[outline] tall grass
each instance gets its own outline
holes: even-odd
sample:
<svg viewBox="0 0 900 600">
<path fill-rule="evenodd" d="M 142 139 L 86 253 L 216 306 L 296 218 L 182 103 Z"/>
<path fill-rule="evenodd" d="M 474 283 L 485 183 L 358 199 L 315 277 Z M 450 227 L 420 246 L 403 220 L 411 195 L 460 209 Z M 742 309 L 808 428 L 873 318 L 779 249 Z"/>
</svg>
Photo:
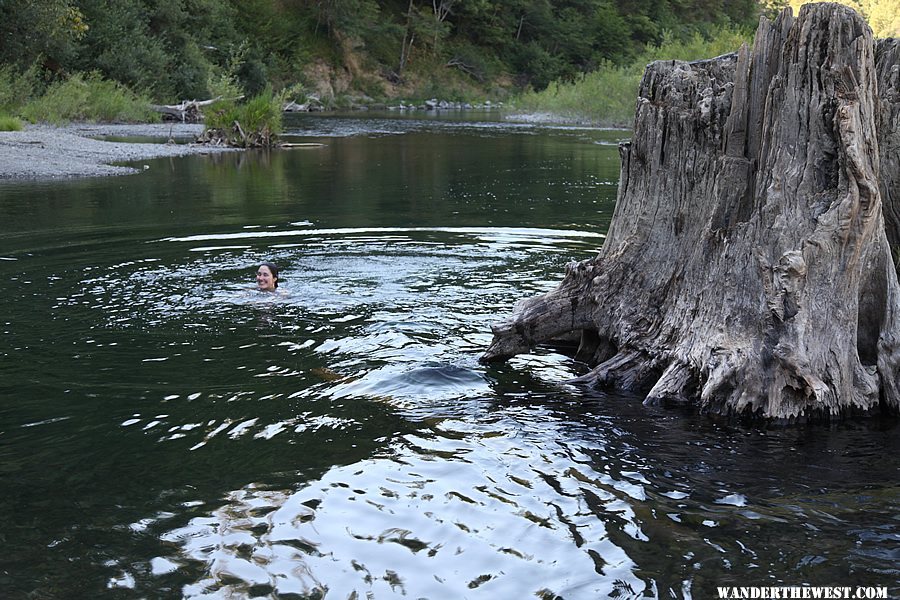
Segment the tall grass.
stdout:
<svg viewBox="0 0 900 600">
<path fill-rule="evenodd" d="M 513 106 L 517 111 L 550 113 L 566 118 L 590 121 L 597 124 L 616 126 L 630 126 L 633 119 L 639 84 L 647 64 L 656 60 L 695 60 L 714 57 L 739 49 L 742 43 L 752 43 L 752 34 L 738 29 L 723 27 L 712 31 L 707 37 L 696 33 L 688 40 L 676 40 L 667 35 L 659 46 L 650 46 L 637 58 L 627 65 L 603 64 L 596 70 L 572 82 L 554 82 L 540 92 L 528 91 L 513 99 Z"/>
<path fill-rule="evenodd" d="M 46 122 L 59 125 L 69 121 L 132 122 L 151 122 L 160 120 L 160 116 L 151 110 L 149 100 L 118 83 L 104 79 L 97 73 L 82 74 L 78 73 L 65 80 L 57 82 L 49 86 L 45 94 L 29 101 L 19 110 L 21 116 L 32 122 Z"/>
<path fill-rule="evenodd" d="M 5 115 L 0 115 L 0 131 L 21 131 L 24 126 L 21 120 L 18 119 L 18 118 Z"/>
</svg>

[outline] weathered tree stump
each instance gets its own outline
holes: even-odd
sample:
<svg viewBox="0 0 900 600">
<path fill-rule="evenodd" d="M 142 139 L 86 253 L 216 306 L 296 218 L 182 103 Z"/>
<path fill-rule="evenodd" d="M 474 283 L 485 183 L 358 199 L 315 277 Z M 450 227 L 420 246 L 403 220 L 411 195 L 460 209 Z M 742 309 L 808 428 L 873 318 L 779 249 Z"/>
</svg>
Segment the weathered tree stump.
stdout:
<svg viewBox="0 0 900 600">
<path fill-rule="evenodd" d="M 895 267 L 900 263 L 900 198 L 900 39 L 877 40 L 875 52 L 879 94 L 881 104 L 877 120 L 879 149 L 881 156 L 881 191 L 884 209 L 888 239 L 893 252 Z"/>
<path fill-rule="evenodd" d="M 794 422 L 859 414 L 897 413 L 900 406 L 900 292 L 882 210 L 882 196 L 892 199 L 885 211 L 894 242 L 900 238 L 900 220 L 891 214 L 899 194 L 897 41 L 878 43 L 878 74 L 871 31 L 856 13 L 838 4 L 805 5 L 796 20 L 788 8 L 773 23 L 762 18 L 753 49 L 698 62 L 665 61 L 649 64 L 640 87 L 632 141 L 620 147 L 622 165 L 617 205 L 604 247 L 596 258 L 571 265 L 557 290 L 519 302 L 511 318 L 493 327 L 494 339 L 481 361 L 501 360 L 573 331 L 582 331 L 577 358 L 592 366 L 580 383 L 647 393 L 645 403 L 691 403 L 710 413 Z M 891 81 L 893 99 L 878 96 L 879 76 L 883 92 Z M 891 149 L 879 158 L 879 141 Z"/>
</svg>

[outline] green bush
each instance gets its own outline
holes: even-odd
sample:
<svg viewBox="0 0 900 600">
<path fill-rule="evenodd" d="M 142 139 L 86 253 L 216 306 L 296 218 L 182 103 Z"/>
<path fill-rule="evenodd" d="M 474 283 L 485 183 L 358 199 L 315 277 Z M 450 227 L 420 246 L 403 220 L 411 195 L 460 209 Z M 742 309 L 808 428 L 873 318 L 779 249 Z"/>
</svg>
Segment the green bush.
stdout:
<svg viewBox="0 0 900 600">
<path fill-rule="evenodd" d="M 715 57 L 738 49 L 742 43 L 752 43 L 751 34 L 735 28 L 721 27 L 714 29 L 707 37 L 696 33 L 685 40 L 675 40 L 670 33 L 665 34 L 661 45 L 648 47 L 638 58 L 626 65 L 618 65 L 608 62 L 601 63 L 597 70 L 586 74 L 573 82 L 554 82 L 541 92 L 525 92 L 513 100 L 514 109 L 522 111 L 547 112 L 569 118 L 586 120 L 605 125 L 629 126 L 633 120 L 638 88 L 646 65 L 656 60 L 695 60 Z"/>
<path fill-rule="evenodd" d="M 513 99 L 513 107 L 518 110 L 552 113 L 564 117 L 579 120 L 588 120 L 606 125 L 621 126 L 628 125 L 633 118 L 637 91 L 641 75 L 634 67 L 621 67 L 608 63 L 602 63 L 597 71 L 586 74 L 574 82 L 568 83 L 554 82 L 541 92 L 528 91 Z"/>
<path fill-rule="evenodd" d="M 17 118 L 4 115 L 0 115 L 0 131 L 21 131 L 24 126 L 21 120 Z"/>
<path fill-rule="evenodd" d="M 118 83 L 104 79 L 97 73 L 82 74 L 78 73 L 65 80 L 52 84 L 44 95 L 27 103 L 20 111 L 22 116 L 32 122 L 45 122 L 60 124 L 70 121 L 132 122 L 150 122 L 159 120 L 159 115 L 150 109 L 150 101 Z"/>
<path fill-rule="evenodd" d="M 15 113 L 31 99 L 36 95 L 39 84 L 38 68 L 36 63 L 25 71 L 20 73 L 9 66 L 0 67 L 0 112 L 7 113 Z"/>
<path fill-rule="evenodd" d="M 477 82 L 482 83 L 494 79 L 500 74 L 504 72 L 504 65 L 497 57 L 485 52 L 473 44 L 462 41 L 450 44 L 447 53 L 448 59 L 445 65 L 446 68 L 455 69 Z"/>
<path fill-rule="evenodd" d="M 350 89 L 355 90 L 374 100 L 382 101 L 386 99 L 386 91 L 384 82 L 378 78 L 372 77 L 358 77 L 353 79 L 350 85 Z"/>
<path fill-rule="evenodd" d="M 240 147 L 272 146 L 282 130 L 283 105 L 285 93 L 276 94 L 267 88 L 264 92 L 243 103 L 227 99 L 215 103 L 205 113 L 205 131 L 202 139 L 209 141 Z"/>
<path fill-rule="evenodd" d="M 712 29 L 706 36 L 696 31 L 692 36 L 685 39 L 675 39 L 671 32 L 664 32 L 662 43 L 658 46 L 649 46 L 639 58 L 640 62 L 648 63 L 657 60 L 697 60 L 715 57 L 724 54 L 737 51 L 743 43 L 752 43 L 753 33 L 736 28 L 723 26 Z"/>
</svg>

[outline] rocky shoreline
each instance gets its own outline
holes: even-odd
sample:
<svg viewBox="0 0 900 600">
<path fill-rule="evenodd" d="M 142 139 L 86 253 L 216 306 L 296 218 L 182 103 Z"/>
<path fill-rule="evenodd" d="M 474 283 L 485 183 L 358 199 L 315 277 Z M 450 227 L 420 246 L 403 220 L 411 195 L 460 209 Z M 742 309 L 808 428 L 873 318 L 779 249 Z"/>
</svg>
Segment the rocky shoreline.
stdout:
<svg viewBox="0 0 900 600">
<path fill-rule="evenodd" d="M 169 123 L 150 124 L 109 124 L 75 123 L 60 127 L 45 125 L 29 125 L 21 132 L 0 132 L 0 182 L 22 180 L 46 180 L 131 174 L 142 171 L 141 166 L 124 166 L 119 163 L 164 157 L 237 151 L 233 148 L 192 143 L 204 130 L 203 124 Z M 571 124 L 588 125 L 586 122 L 549 113 L 506 114 L 508 121 L 538 124 Z M 404 105 L 393 110 L 469 110 L 465 107 L 445 107 L 439 102 L 434 108 L 429 105 L 414 108 Z M 145 138 L 146 141 L 117 141 L 123 139 Z M 166 143 L 152 143 L 152 140 L 166 140 Z"/>
<path fill-rule="evenodd" d="M 181 124 L 90 124 L 81 123 L 60 127 L 41 125 L 28 126 L 21 132 L 0 132 L 0 180 L 37 180 L 118 175 L 140 172 L 140 167 L 123 166 L 118 163 L 172 156 L 226 152 L 234 149 L 201 145 L 189 143 L 203 130 L 203 125 Z M 141 143 L 99 140 L 98 137 L 126 138 L 139 137 L 166 139 L 169 143 Z"/>
<path fill-rule="evenodd" d="M 434 98 L 418 102 L 410 102 L 401 99 L 392 103 L 377 102 L 368 96 L 349 98 L 350 105 L 346 110 L 357 111 L 393 111 L 406 112 L 423 111 L 430 112 L 453 111 L 488 110 L 503 109 L 504 105 L 503 101 L 495 101 L 487 100 L 481 103 L 451 101 Z M 330 112 L 334 109 L 326 108 L 326 103 L 322 101 L 318 95 L 310 94 L 302 104 L 292 101 L 285 104 L 283 108 L 285 113 L 298 112 Z"/>
</svg>

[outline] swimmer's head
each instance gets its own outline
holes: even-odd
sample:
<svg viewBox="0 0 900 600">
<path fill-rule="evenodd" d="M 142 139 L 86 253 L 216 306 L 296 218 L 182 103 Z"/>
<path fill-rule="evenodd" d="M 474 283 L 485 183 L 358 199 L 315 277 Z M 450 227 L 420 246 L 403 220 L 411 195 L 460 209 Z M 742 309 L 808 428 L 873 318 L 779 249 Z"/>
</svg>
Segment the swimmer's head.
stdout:
<svg viewBox="0 0 900 600">
<path fill-rule="evenodd" d="M 263 291 L 274 291 L 278 286 L 278 267 L 274 264 L 270 262 L 263 262 L 257 267 L 256 278 L 258 290 Z"/>
</svg>

